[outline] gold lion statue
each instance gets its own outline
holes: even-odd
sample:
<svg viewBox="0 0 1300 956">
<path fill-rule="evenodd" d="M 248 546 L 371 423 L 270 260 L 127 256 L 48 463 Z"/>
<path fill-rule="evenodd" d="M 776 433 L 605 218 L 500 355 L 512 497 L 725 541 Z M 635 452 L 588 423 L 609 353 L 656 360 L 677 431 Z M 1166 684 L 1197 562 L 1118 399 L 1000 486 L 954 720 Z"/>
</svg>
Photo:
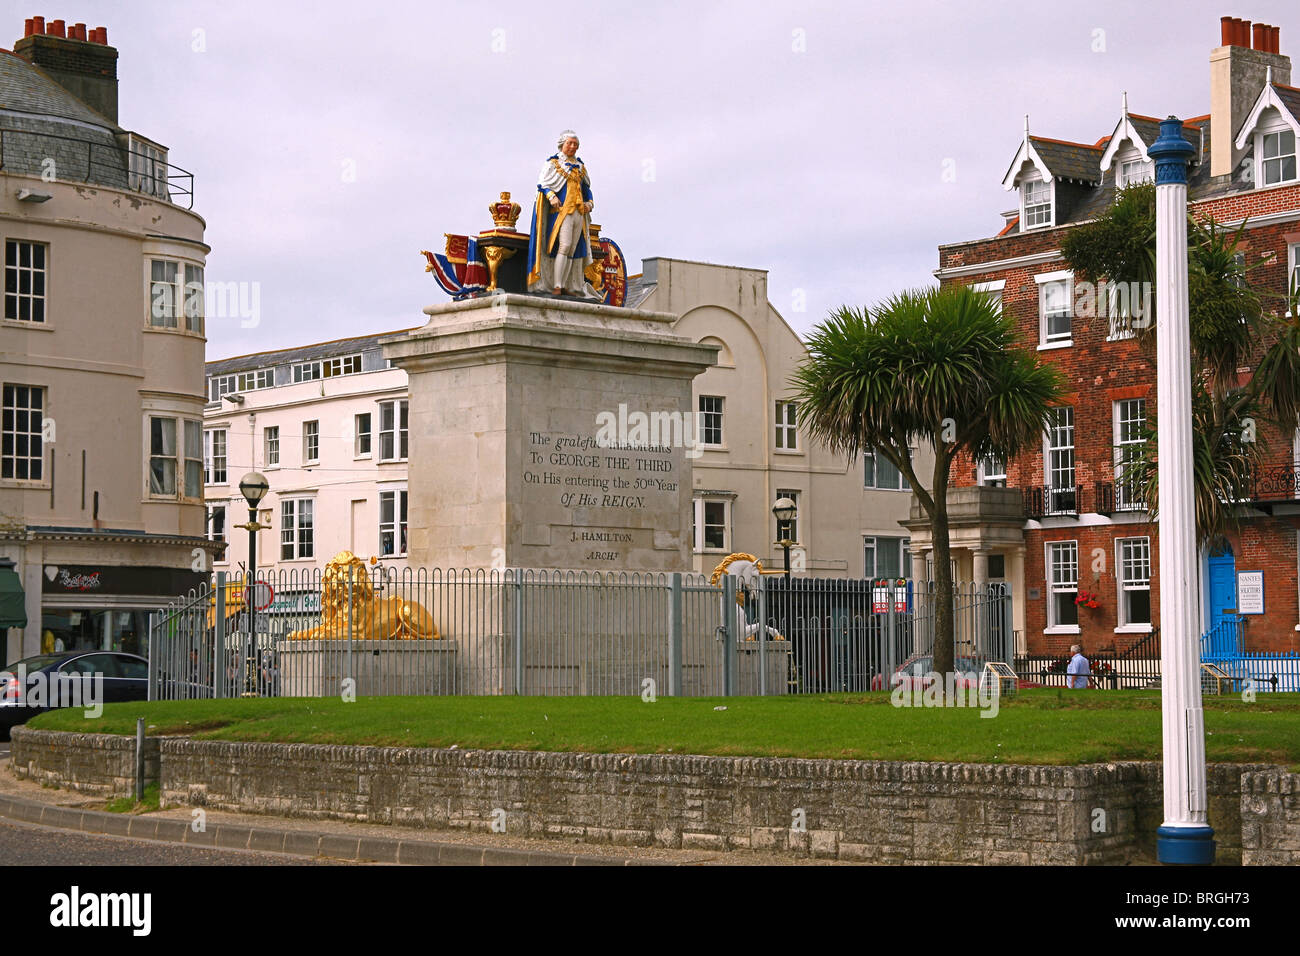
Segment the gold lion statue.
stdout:
<svg viewBox="0 0 1300 956">
<path fill-rule="evenodd" d="M 352 581 L 352 638 L 358 640 L 440 639 L 441 635 L 430 614 L 421 604 L 394 596 L 383 598 L 376 597 L 366 562 L 349 551 L 341 551 L 328 562 L 322 579 L 321 624 L 314 628 L 290 632 L 288 640 L 345 639 L 349 636 L 348 581 Z"/>
</svg>

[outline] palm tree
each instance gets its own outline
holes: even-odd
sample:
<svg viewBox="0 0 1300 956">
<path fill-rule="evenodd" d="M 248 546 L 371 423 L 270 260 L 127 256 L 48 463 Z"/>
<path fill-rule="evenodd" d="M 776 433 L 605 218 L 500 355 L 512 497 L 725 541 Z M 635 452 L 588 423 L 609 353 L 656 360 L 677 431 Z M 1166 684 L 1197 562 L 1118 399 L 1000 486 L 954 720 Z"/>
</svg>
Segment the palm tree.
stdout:
<svg viewBox="0 0 1300 956">
<path fill-rule="evenodd" d="M 1005 460 L 1040 439 L 1052 406 L 1061 393 L 1062 379 L 1056 367 L 1040 364 L 1032 352 L 1016 347 L 1015 324 L 990 297 L 962 285 L 904 291 L 873 310 L 842 307 L 814 329 L 807 342 L 808 356 L 791 378 L 801 428 L 834 452 L 856 458 L 871 448 L 904 473 L 932 525 L 936 598 L 934 669 L 943 675 L 953 671 L 954 633 L 947 496 L 952 462 L 963 451 L 977 460 L 989 455 Z M 928 483 L 915 473 L 908 449 L 919 440 L 929 441 L 935 449 L 934 467 Z"/>
</svg>

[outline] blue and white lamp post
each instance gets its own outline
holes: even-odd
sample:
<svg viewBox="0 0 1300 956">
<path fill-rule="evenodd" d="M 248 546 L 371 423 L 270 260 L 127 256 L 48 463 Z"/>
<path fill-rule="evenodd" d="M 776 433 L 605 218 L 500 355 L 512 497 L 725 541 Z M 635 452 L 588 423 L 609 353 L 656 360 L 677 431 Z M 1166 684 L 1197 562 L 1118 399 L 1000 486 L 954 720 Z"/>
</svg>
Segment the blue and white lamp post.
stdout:
<svg viewBox="0 0 1300 956">
<path fill-rule="evenodd" d="M 1212 828 L 1207 824 L 1207 792 L 1204 725 L 1199 676 L 1199 573 L 1194 511 L 1193 482 L 1187 224 L 1187 165 L 1195 150 L 1182 136 L 1182 122 L 1172 116 L 1160 123 L 1160 137 L 1147 151 L 1155 163 L 1157 244 L 1156 263 L 1158 458 L 1162 660 L 1164 824 L 1157 831 L 1157 857 L 1162 864 L 1212 864 L 1215 852 Z"/>
</svg>

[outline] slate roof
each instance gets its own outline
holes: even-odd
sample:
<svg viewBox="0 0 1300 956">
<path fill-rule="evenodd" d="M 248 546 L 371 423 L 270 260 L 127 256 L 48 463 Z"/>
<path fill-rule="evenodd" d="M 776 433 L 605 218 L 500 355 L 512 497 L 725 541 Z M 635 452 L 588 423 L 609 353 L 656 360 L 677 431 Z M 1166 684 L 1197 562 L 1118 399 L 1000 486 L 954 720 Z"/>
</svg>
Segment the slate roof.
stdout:
<svg viewBox="0 0 1300 956">
<path fill-rule="evenodd" d="M 1273 90 L 1286 107 L 1294 119 L 1300 120 L 1300 88 L 1279 85 L 1273 83 Z"/>
<path fill-rule="evenodd" d="M 329 341 L 292 348 L 254 353 L 207 362 L 205 368 L 207 375 L 220 375 L 319 360 L 378 349 L 381 339 L 412 330 L 403 329 Z"/>
<path fill-rule="evenodd" d="M 1131 125 L 1143 140 L 1145 146 L 1150 147 L 1159 138 L 1159 119 L 1130 113 L 1128 117 Z"/>
<path fill-rule="evenodd" d="M 54 160 L 54 174 L 57 179 L 86 182 L 126 189 L 128 184 L 125 131 L 87 106 L 40 70 L 8 51 L 0 51 L 0 127 L 3 131 L 3 164 L 6 171 L 39 176 L 48 169 L 47 159 Z"/>
<path fill-rule="evenodd" d="M 1057 225 L 1066 225 L 1096 218 L 1115 200 L 1115 165 L 1102 176 L 1099 162 L 1111 137 L 1105 137 L 1093 146 L 1031 136 L 1030 140 L 1055 177 L 1082 180 L 1094 186 L 1087 197 L 1072 206 L 1064 219 L 1058 219 Z M 1199 153 L 1198 161 L 1188 168 L 1188 198 L 1193 202 L 1241 191 L 1244 187 L 1239 183 L 1229 182 L 1211 183 L 1210 168 L 1210 123 L 1208 115 L 1184 120 L 1183 136 Z M 1149 148 L 1159 136 L 1159 119 L 1130 113 L 1129 118 L 1135 130 Z M 1013 224 L 999 231 L 998 237 L 1023 232 L 1017 219 Z M 1300 89 L 1280 88 L 1279 92 L 1286 89 L 1300 108 Z M 1091 164 L 1091 170 L 1084 168 L 1084 163 Z"/>
<path fill-rule="evenodd" d="M 1101 178 L 1100 164 L 1104 149 L 1100 147 L 1043 138 L 1030 135 L 1029 139 L 1038 155 L 1047 166 L 1053 177 L 1072 179 L 1093 183 L 1099 182 Z"/>
<path fill-rule="evenodd" d="M 658 282 L 652 281 L 647 282 L 643 274 L 637 274 L 628 278 L 624 307 L 635 309 L 640 307 L 656 288 Z"/>
</svg>

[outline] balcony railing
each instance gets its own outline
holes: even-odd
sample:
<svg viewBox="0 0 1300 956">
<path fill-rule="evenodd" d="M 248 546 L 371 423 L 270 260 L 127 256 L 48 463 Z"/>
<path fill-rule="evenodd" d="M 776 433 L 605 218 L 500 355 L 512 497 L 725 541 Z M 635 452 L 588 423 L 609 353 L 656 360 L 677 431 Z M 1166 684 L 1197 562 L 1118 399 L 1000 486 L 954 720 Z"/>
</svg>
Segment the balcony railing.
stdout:
<svg viewBox="0 0 1300 956">
<path fill-rule="evenodd" d="M 1300 467 L 1295 464 L 1285 464 L 1261 469 L 1252 477 L 1250 497 L 1251 502 L 1274 503 L 1300 501 Z"/>
<path fill-rule="evenodd" d="M 1083 494 L 1083 485 L 1061 487 L 1039 486 L 1022 489 L 1026 517 L 1035 519 L 1047 516 L 1075 516 L 1079 515 Z"/>
<path fill-rule="evenodd" d="M 1098 481 L 1094 483 L 1095 509 L 1098 514 L 1109 515 L 1122 512 L 1141 512 L 1146 510 L 1146 505 L 1131 486 L 1111 481 Z"/>
<path fill-rule="evenodd" d="M 189 209 L 193 208 L 194 177 L 192 173 L 131 147 L 83 137 L 61 135 L 12 127 L 0 127 L 0 171 L 41 175 L 46 170 L 27 161 L 34 155 L 59 158 L 52 168 L 55 180 L 91 183 L 143 193 Z"/>
</svg>

